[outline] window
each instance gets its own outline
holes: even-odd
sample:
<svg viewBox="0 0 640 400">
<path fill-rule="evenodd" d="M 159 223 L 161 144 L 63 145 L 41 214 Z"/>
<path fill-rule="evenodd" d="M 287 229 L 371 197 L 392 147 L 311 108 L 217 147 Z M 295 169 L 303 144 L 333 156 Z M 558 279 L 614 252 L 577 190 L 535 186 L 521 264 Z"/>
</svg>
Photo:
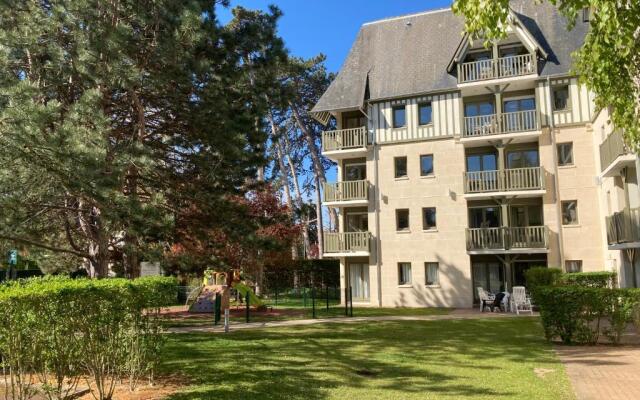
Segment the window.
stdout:
<svg viewBox="0 0 640 400">
<path fill-rule="evenodd" d="M 397 157 L 394 159 L 395 173 L 395 178 L 400 178 L 407 177 L 407 157 Z"/>
<path fill-rule="evenodd" d="M 406 110 L 404 104 L 403 106 L 393 107 L 393 128 L 398 128 L 405 127 L 406 125 Z"/>
<path fill-rule="evenodd" d="M 421 155 L 420 158 L 420 166 L 421 170 L 420 175 L 423 176 L 432 176 L 434 173 L 433 159 L 433 155 Z"/>
<path fill-rule="evenodd" d="M 423 208 L 423 230 L 428 230 L 437 228 L 436 227 L 436 208 L 432 207 L 428 208 Z"/>
<path fill-rule="evenodd" d="M 565 268 L 566 272 L 570 273 L 577 272 L 582 272 L 582 260 L 565 260 Z"/>
<path fill-rule="evenodd" d="M 432 107 L 430 102 L 428 103 L 421 104 L 417 107 L 419 107 L 419 125 L 427 125 L 431 123 L 432 123 Z"/>
<path fill-rule="evenodd" d="M 578 224 L 577 200 L 571 200 L 569 201 L 562 201 L 561 204 L 563 225 L 573 225 Z"/>
<path fill-rule="evenodd" d="M 404 231 L 409 230 L 409 209 L 399 209 L 397 210 L 396 211 L 396 221 L 397 231 Z"/>
<path fill-rule="evenodd" d="M 398 284 L 401 285 L 409 285 L 412 283 L 411 268 L 411 263 L 404 263 L 404 262 L 398 264 Z"/>
<path fill-rule="evenodd" d="M 539 167 L 539 154 L 537 149 L 533 149 L 531 150 L 525 150 L 511 151 L 507 153 L 507 168 L 524 168 Z"/>
<path fill-rule="evenodd" d="M 569 109 L 569 88 L 567 84 L 563 86 L 553 87 L 553 99 L 554 111 L 560 111 Z"/>
<path fill-rule="evenodd" d="M 573 143 L 561 143 L 557 145 L 558 155 L 558 166 L 564 166 L 573 165 Z"/>
<path fill-rule="evenodd" d="M 439 264 L 436 262 L 425 262 L 425 284 L 429 286 L 435 286 L 439 285 Z"/>
</svg>

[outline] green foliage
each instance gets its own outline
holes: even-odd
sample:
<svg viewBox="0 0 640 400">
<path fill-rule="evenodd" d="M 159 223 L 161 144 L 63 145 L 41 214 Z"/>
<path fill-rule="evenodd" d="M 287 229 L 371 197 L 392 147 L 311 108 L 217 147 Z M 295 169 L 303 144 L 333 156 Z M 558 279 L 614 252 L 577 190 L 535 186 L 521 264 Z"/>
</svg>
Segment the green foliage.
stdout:
<svg viewBox="0 0 640 400">
<path fill-rule="evenodd" d="M 553 286 L 541 287 L 537 289 L 538 295 L 536 301 L 540 309 L 541 319 L 548 341 L 558 337 L 566 344 L 577 343 L 595 344 L 603 333 L 614 343 L 618 343 L 621 335 L 628 323 L 633 321 L 633 311 L 640 303 L 640 289 L 618 289 L 569 285 L 567 286 Z M 606 321 L 609 326 L 602 327 L 601 321 Z"/>
<path fill-rule="evenodd" d="M 100 0 L 71 0 L 56 2 L 35 0 L 9 1 L 0 6 L 0 162 L 0 185 L 3 191 L 0 201 L 0 239 L 75 257 L 76 265 L 88 260 L 92 276 L 106 277 L 109 265 L 130 277 L 137 277 L 140 260 L 159 254 L 174 238 L 176 221 L 184 217 L 184 211 L 199 210 L 197 221 L 204 227 L 221 230 L 227 236 L 237 238 L 252 237 L 257 229 L 253 220 L 246 217 L 246 208 L 235 201 L 245 195 L 258 168 L 265 163 L 262 118 L 266 110 L 265 92 L 278 85 L 271 68 L 287 55 L 275 29 L 280 12 L 274 7 L 264 12 L 235 8 L 229 25 L 221 25 L 215 14 L 217 7 L 212 1 L 122 0 L 114 4 Z"/>
<path fill-rule="evenodd" d="M 616 281 L 617 276 L 616 272 L 606 271 L 598 271 L 596 272 L 587 272 L 567 273 L 562 275 L 562 283 L 566 285 L 574 285 L 598 288 L 612 288 L 616 286 L 617 280 Z"/>
<path fill-rule="evenodd" d="M 525 277 L 528 288 L 532 291 L 539 287 L 546 286 L 552 286 L 558 283 L 562 274 L 562 270 L 558 268 L 542 267 L 534 267 L 525 271 Z"/>
<path fill-rule="evenodd" d="M 121 279 L 94 280 L 59 277 L 43 277 L 10 282 L 0 286 L 0 307 L 4 310 L 0 317 L 0 354 L 3 360 L 3 367 L 11 377 L 10 391 L 16 398 L 25 399 L 34 394 L 32 375 L 37 375 L 47 398 L 60 400 L 73 392 L 81 376 L 90 376 L 97 391 L 96 397 L 101 400 L 110 398 L 116 381 L 127 377 L 133 387 L 141 375 L 153 375 L 163 340 L 159 320 L 159 308 L 176 302 L 177 286 L 175 279 L 162 277 L 144 278 L 132 281 Z"/>
<path fill-rule="evenodd" d="M 550 4 L 557 6 L 572 28 L 584 7 L 591 7 L 590 27 L 582 47 L 574 55 L 574 71 L 596 96 L 596 105 L 600 108 L 612 107 L 612 119 L 615 126 L 624 129 L 628 142 L 637 149 L 640 145 L 640 108 L 638 102 L 640 91 L 637 80 L 640 75 L 640 43 L 637 39 L 637 33 L 640 26 L 640 1 L 595 0 L 547 0 Z M 474 38 L 483 38 L 486 44 L 493 40 L 505 37 L 509 10 L 509 0 L 455 0 L 452 6 L 455 13 L 465 16 L 465 30 Z"/>
</svg>

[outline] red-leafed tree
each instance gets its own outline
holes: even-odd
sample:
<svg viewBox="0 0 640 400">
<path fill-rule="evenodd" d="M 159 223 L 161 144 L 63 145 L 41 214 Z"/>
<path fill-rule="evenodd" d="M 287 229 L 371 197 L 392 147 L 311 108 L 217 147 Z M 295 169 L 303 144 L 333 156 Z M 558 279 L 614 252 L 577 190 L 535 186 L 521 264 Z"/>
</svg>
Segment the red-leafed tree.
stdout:
<svg viewBox="0 0 640 400">
<path fill-rule="evenodd" d="M 211 221 L 216 211 L 199 208 L 192 205 L 183 209 L 178 217 L 177 227 L 174 241 L 167 255 L 167 270 L 178 273 L 200 275 L 206 269 L 225 271 L 238 270 L 254 281 L 258 281 L 266 259 L 271 263 L 289 264 L 292 260 L 291 247 L 300 236 L 300 226 L 292 223 L 288 206 L 282 203 L 272 188 L 267 185 L 262 188 L 248 192 L 244 197 L 236 196 L 234 210 L 226 210 L 225 216 L 229 219 L 225 225 L 221 225 L 218 221 Z M 239 226 L 245 227 L 239 232 L 235 229 Z M 227 226 L 234 229 L 224 229 L 220 226 Z"/>
</svg>

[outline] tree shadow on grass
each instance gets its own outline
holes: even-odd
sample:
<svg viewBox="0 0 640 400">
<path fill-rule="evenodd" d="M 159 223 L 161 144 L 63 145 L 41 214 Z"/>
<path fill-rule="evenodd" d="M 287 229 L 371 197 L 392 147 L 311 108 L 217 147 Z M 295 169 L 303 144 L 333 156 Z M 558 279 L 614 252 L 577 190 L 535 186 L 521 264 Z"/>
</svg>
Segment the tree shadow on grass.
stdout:
<svg viewBox="0 0 640 400">
<path fill-rule="evenodd" d="M 431 393 L 456 397 L 511 398 L 516 394 L 515 386 L 493 384 L 489 381 L 501 372 L 502 366 L 526 363 L 550 364 L 557 361 L 542 337 L 537 321 L 531 318 L 497 320 L 373 322 L 358 324 L 336 324 L 236 332 L 229 334 L 186 334 L 172 335 L 164 354 L 163 371 L 184 373 L 194 380 L 196 386 L 169 398 L 173 400 L 215 399 L 324 399 L 330 397 L 332 389 L 351 393 L 372 393 L 372 398 L 384 394 L 390 398 Z M 487 381 L 468 379 L 478 373 L 483 377 L 486 372 Z"/>
</svg>

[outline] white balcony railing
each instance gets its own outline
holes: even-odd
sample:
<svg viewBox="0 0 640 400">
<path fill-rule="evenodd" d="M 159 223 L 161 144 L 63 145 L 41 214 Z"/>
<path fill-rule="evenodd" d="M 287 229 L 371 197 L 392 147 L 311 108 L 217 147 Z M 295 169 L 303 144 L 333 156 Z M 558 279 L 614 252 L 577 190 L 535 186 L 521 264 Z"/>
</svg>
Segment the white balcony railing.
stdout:
<svg viewBox="0 0 640 400">
<path fill-rule="evenodd" d="M 325 183 L 323 186 L 323 202 L 336 202 L 347 201 L 368 200 L 368 182 L 365 180 L 357 180 L 355 181 L 344 181 L 333 183 Z"/>
<path fill-rule="evenodd" d="M 322 148 L 323 152 L 353 149 L 366 147 L 368 140 L 367 141 L 368 133 L 366 127 L 362 127 L 329 131 L 322 132 Z"/>
<path fill-rule="evenodd" d="M 371 235 L 370 232 L 324 232 L 324 253 L 341 253 L 364 252 L 369 252 L 369 247 Z"/>
<path fill-rule="evenodd" d="M 458 83 L 465 83 L 495 79 L 522 76 L 537 73 L 537 60 L 535 56 L 531 54 L 523 54 L 525 55 L 512 56 L 495 59 L 482 60 L 458 64 Z"/>
<path fill-rule="evenodd" d="M 483 228 L 466 228 L 467 250 L 471 251 L 484 250 L 501 250 L 524 249 L 547 249 L 549 242 L 549 234 L 547 226 L 531 226 L 527 227 L 505 227 Z"/>
<path fill-rule="evenodd" d="M 476 137 L 492 135 L 534 131 L 539 129 L 538 114 L 536 110 L 527 110 L 523 111 L 505 113 L 466 117 L 464 119 L 464 127 L 463 138 Z"/>
<path fill-rule="evenodd" d="M 528 168 L 519 168 L 500 170 L 479 171 L 467 172 L 464 173 L 464 190 L 466 194 L 494 192 L 522 191 L 533 190 L 545 190 L 545 176 L 543 167 L 530 167 Z"/>
</svg>

